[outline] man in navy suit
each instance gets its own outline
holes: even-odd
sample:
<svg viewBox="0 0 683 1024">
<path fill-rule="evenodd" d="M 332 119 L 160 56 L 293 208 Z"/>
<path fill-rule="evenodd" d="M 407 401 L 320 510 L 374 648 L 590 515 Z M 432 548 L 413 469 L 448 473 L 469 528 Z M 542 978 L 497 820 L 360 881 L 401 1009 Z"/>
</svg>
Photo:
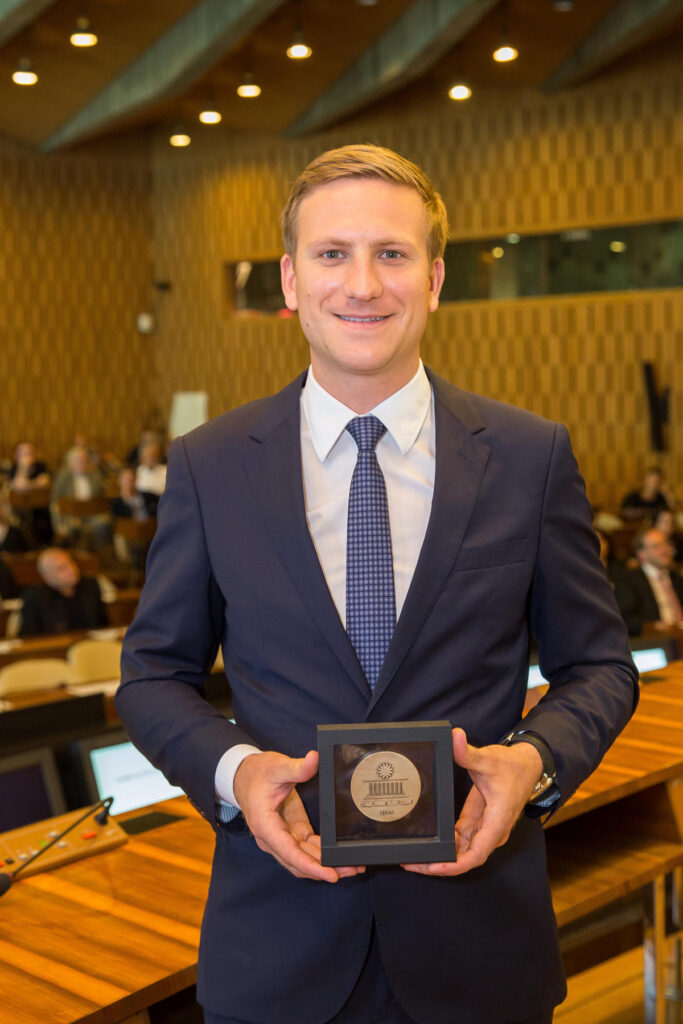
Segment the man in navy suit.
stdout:
<svg viewBox="0 0 683 1024">
<path fill-rule="evenodd" d="M 283 216 L 282 286 L 288 308 L 297 311 L 311 350 L 311 368 L 279 394 L 228 413 L 174 443 L 138 616 L 126 635 L 118 711 L 133 740 L 189 797 L 216 829 L 216 851 L 200 946 L 198 994 L 208 1024 L 546 1024 L 565 991 L 548 885 L 540 814 L 554 810 L 591 773 L 634 709 L 638 687 L 624 629 L 598 557 L 588 503 L 565 429 L 526 412 L 458 390 L 421 366 L 419 344 L 443 283 L 446 218 L 442 201 L 422 171 L 396 153 L 373 146 L 353 146 L 321 155 L 296 181 Z M 323 867 L 318 834 L 316 724 L 434 720 L 452 722 L 454 767 L 470 787 L 456 824 L 457 862 L 380 867 Z M 347 633 L 347 512 L 358 450 L 347 424 L 370 415 L 387 428 L 376 447 L 390 525 L 396 624 L 376 679 L 361 668 L 361 654 Z M 231 724 L 203 700 L 200 688 L 221 643 L 237 724 Z M 550 692 L 522 721 L 531 634 Z"/>
</svg>

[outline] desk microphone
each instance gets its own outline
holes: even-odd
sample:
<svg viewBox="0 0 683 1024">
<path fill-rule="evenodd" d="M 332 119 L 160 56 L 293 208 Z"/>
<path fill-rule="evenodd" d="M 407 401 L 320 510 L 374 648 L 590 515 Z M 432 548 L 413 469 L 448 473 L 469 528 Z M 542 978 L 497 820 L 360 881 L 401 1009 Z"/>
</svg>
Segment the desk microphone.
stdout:
<svg viewBox="0 0 683 1024">
<path fill-rule="evenodd" d="M 18 874 L 25 868 L 43 854 L 89 816 L 100 808 L 103 808 L 95 817 L 96 824 L 105 825 L 109 817 L 110 808 L 115 797 L 107 797 L 99 801 L 90 807 L 78 818 L 48 843 L 25 861 L 13 873 L 0 873 L 0 897 L 4 895 L 10 888 Z"/>
</svg>

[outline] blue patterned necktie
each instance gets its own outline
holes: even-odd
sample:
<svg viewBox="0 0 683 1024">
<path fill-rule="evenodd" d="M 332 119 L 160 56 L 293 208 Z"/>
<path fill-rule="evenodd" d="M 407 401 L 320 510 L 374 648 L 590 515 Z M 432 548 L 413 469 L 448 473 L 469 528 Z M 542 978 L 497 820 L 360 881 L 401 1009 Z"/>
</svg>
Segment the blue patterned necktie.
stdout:
<svg viewBox="0 0 683 1024">
<path fill-rule="evenodd" d="M 346 621 L 346 628 L 371 689 L 375 686 L 396 622 L 391 539 L 385 481 L 374 449 L 387 429 L 374 415 L 352 419 L 346 428 L 358 445 L 358 457 L 350 485 L 347 532 Z"/>
</svg>

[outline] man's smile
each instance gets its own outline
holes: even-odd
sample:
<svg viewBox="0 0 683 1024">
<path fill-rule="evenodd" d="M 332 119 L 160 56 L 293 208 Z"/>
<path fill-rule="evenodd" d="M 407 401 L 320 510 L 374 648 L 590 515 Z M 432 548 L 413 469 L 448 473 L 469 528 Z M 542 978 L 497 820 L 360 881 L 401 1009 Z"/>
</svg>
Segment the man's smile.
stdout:
<svg viewBox="0 0 683 1024">
<path fill-rule="evenodd" d="M 364 317 L 339 314 L 335 314 L 338 318 L 350 323 L 371 323 L 384 321 L 389 318 L 389 315 L 375 316 L 368 316 Z"/>
</svg>

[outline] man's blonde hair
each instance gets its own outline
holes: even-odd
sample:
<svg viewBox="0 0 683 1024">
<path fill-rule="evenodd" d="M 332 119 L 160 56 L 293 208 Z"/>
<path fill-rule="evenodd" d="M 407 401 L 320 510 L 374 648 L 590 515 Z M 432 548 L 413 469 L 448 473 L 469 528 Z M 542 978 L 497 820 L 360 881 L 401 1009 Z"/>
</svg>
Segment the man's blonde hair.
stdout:
<svg viewBox="0 0 683 1024">
<path fill-rule="evenodd" d="M 306 195 L 319 186 L 347 178 L 376 178 L 416 190 L 424 201 L 427 217 L 427 244 L 430 262 L 443 256 L 448 232 L 448 220 L 444 203 L 428 177 L 418 166 L 390 149 L 370 144 L 355 144 L 324 152 L 310 163 L 295 181 L 281 217 L 285 251 L 294 259 L 297 242 L 297 223 L 299 207 Z"/>
</svg>

